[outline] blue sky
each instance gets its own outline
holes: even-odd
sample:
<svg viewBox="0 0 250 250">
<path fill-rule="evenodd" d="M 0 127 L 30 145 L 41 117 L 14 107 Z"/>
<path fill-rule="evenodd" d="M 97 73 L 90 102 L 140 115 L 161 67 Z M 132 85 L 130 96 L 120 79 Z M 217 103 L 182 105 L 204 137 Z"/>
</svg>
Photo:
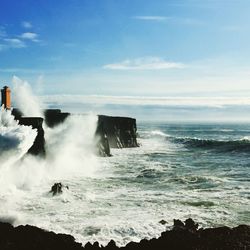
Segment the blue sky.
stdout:
<svg viewBox="0 0 250 250">
<path fill-rule="evenodd" d="M 11 85 L 13 74 L 27 81 L 32 85 L 35 92 L 41 95 L 60 94 L 148 96 L 245 96 L 250 95 L 250 14 L 250 0 L 205 0 L 201 1 L 183 0 L 170 1 L 166 0 L 62 0 L 58 1 L 44 0 L 0 0 L 0 82 Z"/>
</svg>

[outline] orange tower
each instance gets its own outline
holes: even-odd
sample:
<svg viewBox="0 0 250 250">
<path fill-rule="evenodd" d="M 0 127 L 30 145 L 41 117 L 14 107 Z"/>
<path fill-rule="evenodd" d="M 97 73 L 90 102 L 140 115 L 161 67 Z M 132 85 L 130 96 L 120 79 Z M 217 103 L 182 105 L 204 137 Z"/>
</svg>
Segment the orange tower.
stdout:
<svg viewBox="0 0 250 250">
<path fill-rule="evenodd" d="M 11 91 L 9 87 L 8 86 L 4 86 L 2 90 L 1 88 L 2 102 L 2 104 L 0 105 L 4 105 L 5 110 L 6 109 L 10 109 L 11 107 Z"/>
</svg>

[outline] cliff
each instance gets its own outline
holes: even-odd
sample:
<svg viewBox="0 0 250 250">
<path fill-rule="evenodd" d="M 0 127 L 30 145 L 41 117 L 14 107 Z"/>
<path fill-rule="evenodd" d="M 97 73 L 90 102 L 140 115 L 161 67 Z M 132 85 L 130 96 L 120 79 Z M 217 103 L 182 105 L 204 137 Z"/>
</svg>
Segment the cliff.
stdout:
<svg viewBox="0 0 250 250">
<path fill-rule="evenodd" d="M 23 117 L 23 116 L 22 112 L 18 109 L 12 109 L 12 114 L 19 123 L 20 125 L 31 126 L 32 126 L 32 128 L 37 130 L 37 135 L 32 146 L 31 147 L 28 151 L 27 153 L 34 155 L 45 156 L 45 141 L 44 134 L 43 123 L 44 119 L 40 117 Z"/>
<path fill-rule="evenodd" d="M 47 126 L 52 128 L 57 125 L 65 121 L 65 119 L 71 114 L 69 113 L 61 112 L 61 110 L 59 109 L 46 109 L 45 111 L 44 109 L 45 122 Z"/>
<path fill-rule="evenodd" d="M 136 119 L 127 117 L 115 117 L 111 116 L 99 115 L 98 120 L 97 127 L 95 135 L 96 141 L 97 154 L 101 156 L 111 156 L 110 148 L 123 148 L 138 147 L 137 138 L 137 134 Z M 20 110 L 16 109 L 12 109 L 12 113 L 17 121 L 18 120 L 20 125 L 31 125 L 32 127 L 37 129 L 38 133 L 33 145 L 28 152 L 34 155 L 45 155 L 45 145 L 43 125 L 43 120 L 45 123 L 48 127 L 52 128 L 64 122 L 66 118 L 70 116 L 70 113 L 65 113 L 58 109 L 48 109 L 44 110 L 44 118 L 34 117 L 24 117 Z"/>
<path fill-rule="evenodd" d="M 23 117 L 19 118 L 19 124 L 22 125 L 28 126 L 32 126 L 32 128 L 37 130 L 37 135 L 32 146 L 28 151 L 28 153 L 35 155 L 44 156 L 45 154 L 45 142 L 44 135 L 43 122 L 43 118 L 37 117 Z"/>
<path fill-rule="evenodd" d="M 213 250 L 217 249 L 224 250 L 250 250 L 250 226 L 245 225 L 241 225 L 234 228 L 225 227 L 201 229 L 197 230 L 197 224 L 194 223 L 192 219 L 188 219 L 184 223 L 178 220 L 175 223 L 172 230 L 165 230 L 158 239 L 142 240 L 139 243 L 131 242 L 124 247 L 118 248 L 112 239 L 106 247 L 100 246 L 97 241 L 93 244 L 88 243 L 83 247 L 81 243 L 76 243 L 73 236 L 64 234 L 57 234 L 53 232 L 49 232 L 30 225 L 14 227 L 7 223 L 0 222 L 0 250 L 49 250 L 53 249 L 66 250 L 80 250 L 84 249 L 91 250 L 103 249 L 110 250 L 122 249 L 127 250 L 150 250 L 155 249 L 159 250 L 163 249 L 176 250 Z"/>
<path fill-rule="evenodd" d="M 105 131 L 109 144 L 110 148 L 123 148 L 138 147 L 137 138 L 136 131 L 137 133 L 136 120 L 137 119 L 126 117 L 118 117 L 99 115 L 98 118 L 98 124 L 103 127 L 103 131 Z"/>
</svg>

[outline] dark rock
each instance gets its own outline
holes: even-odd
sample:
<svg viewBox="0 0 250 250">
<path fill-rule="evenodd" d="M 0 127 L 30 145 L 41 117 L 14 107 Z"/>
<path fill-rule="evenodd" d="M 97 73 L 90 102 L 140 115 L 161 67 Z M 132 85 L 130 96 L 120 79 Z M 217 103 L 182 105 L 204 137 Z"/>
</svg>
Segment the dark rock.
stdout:
<svg viewBox="0 0 250 250">
<path fill-rule="evenodd" d="M 174 229 L 176 231 L 185 229 L 185 224 L 180 220 L 176 220 L 174 219 L 173 231 Z"/>
<path fill-rule="evenodd" d="M 37 130 L 37 135 L 32 146 L 27 152 L 33 155 L 45 156 L 45 142 L 44 135 L 43 122 L 43 118 L 39 117 L 22 117 L 18 119 L 20 125 L 31 126 L 32 126 L 32 128 Z"/>
<path fill-rule="evenodd" d="M 102 157 L 111 156 L 109 143 L 106 132 L 105 133 L 104 124 L 102 121 L 98 121 L 97 128 L 95 134 L 96 144 L 97 154 Z"/>
<path fill-rule="evenodd" d="M 63 191 L 64 186 L 65 188 L 69 189 L 68 186 L 65 186 L 61 183 L 55 183 L 51 188 L 50 192 L 54 195 L 61 194 Z"/>
<path fill-rule="evenodd" d="M 111 156 L 110 148 L 121 148 L 138 147 L 137 138 L 137 134 L 136 119 L 131 118 L 127 117 L 116 117 L 100 115 L 99 114 L 97 127 L 95 135 L 96 141 L 97 154 L 101 156 Z M 43 126 L 43 118 L 37 117 L 23 117 L 22 112 L 18 109 L 13 109 L 12 114 L 15 118 L 22 125 L 31 125 L 32 127 L 37 129 L 38 133 L 33 145 L 28 152 L 34 155 L 45 155 L 45 143 Z M 48 127 L 53 127 L 65 121 L 70 114 L 71 113 L 64 113 L 59 109 L 46 109 L 44 112 L 45 122 Z"/>
<path fill-rule="evenodd" d="M 15 120 L 19 120 L 23 115 L 23 114 L 19 109 L 13 108 L 11 112 L 12 115 L 14 116 Z"/>
<path fill-rule="evenodd" d="M 150 240 L 143 239 L 139 243 L 131 242 L 120 249 L 129 250 L 136 249 L 144 250 L 155 249 L 159 250 L 163 249 L 180 250 L 234 250 L 250 250 L 250 226 L 243 225 L 233 228 L 225 227 L 202 229 L 197 230 L 197 224 L 193 221 L 189 220 L 185 224 L 178 220 L 175 220 L 175 224 L 178 228 L 178 230 L 164 231 L 158 239 L 154 238 Z M 0 249 L 3 250 L 35 250 L 53 250 L 51 249 L 69 250 L 73 249 L 76 250 L 85 249 L 89 250 L 100 249 L 114 250 L 119 249 L 112 239 L 106 247 L 99 246 L 99 242 L 95 242 L 94 244 L 88 243 L 83 247 L 80 243 L 76 243 L 74 237 L 64 234 L 56 234 L 52 232 L 48 232 L 39 228 L 30 225 L 14 227 L 7 223 L 0 222 Z"/>
<path fill-rule="evenodd" d="M 61 110 L 59 109 L 46 109 L 45 111 L 44 109 L 45 122 L 48 127 L 54 127 L 59 124 L 64 122 L 67 117 L 70 116 L 70 113 L 61 112 Z"/>
<path fill-rule="evenodd" d="M 192 231 L 196 231 L 198 228 L 198 223 L 196 223 L 190 218 L 186 220 L 185 221 L 185 228 L 188 230 Z"/>
<path fill-rule="evenodd" d="M 97 147 L 98 155 L 103 156 L 111 156 L 110 149 L 111 148 L 137 147 L 138 146 L 136 138 L 136 120 L 131 118 L 123 117 L 115 117 L 99 115 L 98 118 L 98 123 L 95 136 L 97 141 L 96 143 Z"/>
<path fill-rule="evenodd" d="M 163 225 L 165 225 L 167 222 L 164 220 L 160 220 L 159 223 Z"/>
<path fill-rule="evenodd" d="M 114 240 L 110 240 L 110 241 L 106 247 L 106 248 L 110 250 L 115 250 L 119 248 L 117 247 L 116 244 Z"/>
<path fill-rule="evenodd" d="M 81 243 L 76 243 L 74 237 L 70 235 L 62 234 L 56 234 L 53 232 L 49 232 L 36 227 L 27 225 L 23 226 L 14 227 L 8 224 L 0 222 L 0 249 L 3 250 L 50 250 L 54 249 L 67 250 L 78 250 L 83 249 Z"/>
</svg>

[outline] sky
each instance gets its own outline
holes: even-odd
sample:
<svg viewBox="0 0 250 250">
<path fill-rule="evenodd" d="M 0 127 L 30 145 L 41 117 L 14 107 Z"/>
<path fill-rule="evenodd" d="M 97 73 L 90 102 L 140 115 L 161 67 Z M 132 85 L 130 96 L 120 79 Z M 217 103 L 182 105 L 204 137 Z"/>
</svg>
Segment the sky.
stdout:
<svg viewBox="0 0 250 250">
<path fill-rule="evenodd" d="M 246 0 L 142 0 L 62 0 L 58 1 L 44 0 L 0 0 L 0 82 L 5 85 L 12 85 L 12 77 L 16 76 L 29 82 L 36 94 L 44 96 L 57 95 L 70 95 L 71 100 L 73 95 L 87 95 L 143 97 L 171 97 L 216 98 L 220 97 L 247 98 L 250 93 L 250 14 L 250 1 Z"/>
</svg>

